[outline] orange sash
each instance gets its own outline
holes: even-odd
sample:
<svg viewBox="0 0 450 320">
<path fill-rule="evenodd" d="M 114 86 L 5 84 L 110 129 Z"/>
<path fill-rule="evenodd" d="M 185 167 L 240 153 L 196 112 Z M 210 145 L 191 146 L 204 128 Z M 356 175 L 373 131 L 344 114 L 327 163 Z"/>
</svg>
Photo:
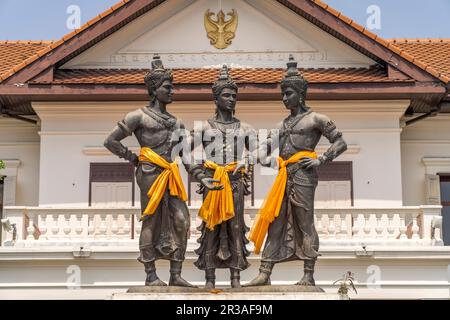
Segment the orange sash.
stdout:
<svg viewBox="0 0 450 320">
<path fill-rule="evenodd" d="M 187 196 L 179 170 L 178 163 L 175 161 L 171 163 L 168 162 L 163 158 L 148 147 L 143 147 L 140 152 L 139 161 L 145 161 L 150 162 L 164 169 L 164 171 L 160 174 L 152 185 L 147 194 L 149 198 L 149 201 L 147 206 L 143 212 L 143 216 L 154 214 L 168 186 L 170 191 L 170 195 L 175 196 L 184 201 L 187 201 Z"/>
<path fill-rule="evenodd" d="M 279 214 L 284 196 L 287 182 L 287 172 L 286 165 L 298 162 L 302 158 L 307 157 L 317 159 L 317 154 L 313 151 L 300 151 L 286 160 L 284 160 L 280 157 L 277 158 L 279 167 L 279 172 L 269 193 L 263 203 L 260 209 L 250 232 L 249 238 L 255 245 L 254 253 L 258 254 L 268 231 L 269 226 Z"/>
<path fill-rule="evenodd" d="M 224 166 L 221 166 L 211 161 L 206 161 L 204 165 L 207 168 L 215 170 L 213 179 L 221 181 L 218 183 L 225 187 L 221 190 L 217 190 L 209 191 L 199 211 L 199 215 L 206 224 L 208 229 L 213 230 L 215 226 L 234 217 L 234 206 L 232 189 L 228 175 L 228 173 L 236 170 L 237 162 L 233 162 Z"/>
</svg>

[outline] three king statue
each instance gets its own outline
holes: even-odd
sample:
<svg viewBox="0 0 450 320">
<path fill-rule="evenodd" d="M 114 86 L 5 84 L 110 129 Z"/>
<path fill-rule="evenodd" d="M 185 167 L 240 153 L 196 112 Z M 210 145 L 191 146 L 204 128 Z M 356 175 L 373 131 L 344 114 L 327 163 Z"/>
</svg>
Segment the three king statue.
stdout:
<svg viewBox="0 0 450 320">
<path fill-rule="evenodd" d="M 240 288 L 240 272 L 250 267 L 247 258 L 250 253 L 245 246 L 249 243 L 246 235 L 249 230 L 244 221 L 244 197 L 249 194 L 249 179 L 248 170 L 257 162 L 264 166 L 278 165 L 278 174 L 272 187 L 261 207 L 249 234 L 249 239 L 255 244 L 255 254 L 259 253 L 264 242 L 259 275 L 245 286 L 270 285 L 270 276 L 275 263 L 296 260 L 304 260 L 304 275 L 297 285 L 315 286 L 313 274 L 319 247 L 319 239 L 314 226 L 314 194 L 318 182 L 317 167 L 331 161 L 347 149 L 346 144 L 333 122 L 326 116 L 314 112 L 305 105 L 307 81 L 299 74 L 296 63 L 291 56 L 286 74 L 281 83 L 283 102 L 290 114 L 280 125 L 278 130 L 272 130 L 266 142 L 259 141 L 255 129 L 234 117 L 238 88 L 224 65 L 212 89 L 216 110 L 212 117 L 202 123 L 201 129 L 188 133 L 182 122 L 169 113 L 165 107 L 172 102 L 173 88 L 172 72 L 164 68 L 159 56 L 155 55 L 151 69 L 144 79 L 150 98 L 149 105 L 129 113 L 117 125 L 105 140 L 105 147 L 114 154 L 132 163 L 136 168 L 136 179 L 141 191 L 142 227 L 139 241 L 140 255 L 138 259 L 145 266 L 147 286 L 162 286 L 167 285 L 156 274 L 155 261 L 159 259 L 170 260 L 170 273 L 169 286 L 193 287 L 180 276 L 185 255 L 190 226 L 189 211 L 186 204 L 187 196 L 179 171 L 178 162 L 179 157 L 188 173 L 201 183 L 199 192 L 203 194 L 203 203 L 199 211 L 202 222 L 198 249 L 194 251 L 198 256 L 195 266 L 205 272 L 205 288 L 211 291 L 215 286 L 215 269 L 226 268 L 230 270 L 231 287 Z M 120 142 L 133 133 L 141 146 L 139 157 Z M 205 159 L 198 161 L 177 146 L 189 145 L 190 152 L 198 147 L 204 148 Z M 332 144 L 320 158 L 314 151 L 322 135 Z"/>
</svg>

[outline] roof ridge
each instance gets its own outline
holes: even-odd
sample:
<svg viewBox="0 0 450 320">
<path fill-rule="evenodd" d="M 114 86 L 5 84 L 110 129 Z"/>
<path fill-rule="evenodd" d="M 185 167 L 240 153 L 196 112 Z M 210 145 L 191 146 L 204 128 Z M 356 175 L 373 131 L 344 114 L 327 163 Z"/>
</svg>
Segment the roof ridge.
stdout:
<svg viewBox="0 0 450 320">
<path fill-rule="evenodd" d="M 392 38 L 390 39 L 385 39 L 386 41 L 394 43 L 445 43 L 450 42 L 450 38 Z"/>
<path fill-rule="evenodd" d="M 426 63 L 424 63 L 407 52 L 399 47 L 395 46 L 395 42 L 390 42 L 379 36 L 373 33 L 340 12 L 334 9 L 327 4 L 321 0 L 309 0 L 316 4 L 348 25 L 349 25 L 373 40 L 397 54 L 406 60 L 444 82 L 446 84 L 450 82 L 450 78 L 445 75 L 437 70 Z"/>
<path fill-rule="evenodd" d="M 132 0 L 122 0 L 117 3 L 95 17 L 84 24 L 79 28 L 65 35 L 60 39 L 52 43 L 48 46 L 39 51 L 34 55 L 21 62 L 20 64 L 13 67 L 4 73 L 0 74 L 0 83 L 28 65 L 35 61 L 52 50 L 61 45 L 79 33 L 83 31 L 92 25 L 98 22 L 102 19 L 108 16 L 119 9 Z"/>
<path fill-rule="evenodd" d="M 0 40 L 0 44 L 51 44 L 55 42 L 57 40 Z"/>
</svg>

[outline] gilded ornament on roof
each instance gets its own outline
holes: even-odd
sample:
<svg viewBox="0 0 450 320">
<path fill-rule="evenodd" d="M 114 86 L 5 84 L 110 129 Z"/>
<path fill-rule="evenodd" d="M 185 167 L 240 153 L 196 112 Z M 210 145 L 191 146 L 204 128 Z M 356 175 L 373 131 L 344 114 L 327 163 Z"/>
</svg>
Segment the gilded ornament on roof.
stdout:
<svg viewBox="0 0 450 320">
<path fill-rule="evenodd" d="M 210 39 L 211 45 L 218 49 L 225 49 L 232 43 L 232 39 L 234 39 L 238 23 L 238 15 L 236 9 L 231 9 L 233 10 L 226 15 L 230 17 L 227 21 L 225 17 L 225 13 L 221 10 L 216 14 L 216 19 L 213 18 L 215 14 L 208 9 L 205 13 L 204 20 L 205 27 L 207 34 L 208 39 Z"/>
</svg>

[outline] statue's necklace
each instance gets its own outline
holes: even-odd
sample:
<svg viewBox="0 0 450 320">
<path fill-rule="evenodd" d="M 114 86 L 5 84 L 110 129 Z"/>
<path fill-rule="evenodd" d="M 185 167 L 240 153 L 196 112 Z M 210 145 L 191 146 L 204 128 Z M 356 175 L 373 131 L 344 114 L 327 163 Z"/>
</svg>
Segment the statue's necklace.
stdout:
<svg viewBox="0 0 450 320">
<path fill-rule="evenodd" d="M 216 119 L 210 119 L 210 124 L 215 128 L 219 130 L 224 134 L 226 134 L 228 129 L 229 130 L 235 131 L 240 128 L 240 121 L 234 118 L 233 117 L 233 122 L 223 122 Z"/>
<path fill-rule="evenodd" d="M 167 115 L 162 114 L 155 111 L 150 108 L 146 107 L 145 106 L 144 111 L 156 121 L 161 124 L 168 129 L 172 129 L 175 125 L 176 124 L 176 120 L 174 117 Z"/>
</svg>

